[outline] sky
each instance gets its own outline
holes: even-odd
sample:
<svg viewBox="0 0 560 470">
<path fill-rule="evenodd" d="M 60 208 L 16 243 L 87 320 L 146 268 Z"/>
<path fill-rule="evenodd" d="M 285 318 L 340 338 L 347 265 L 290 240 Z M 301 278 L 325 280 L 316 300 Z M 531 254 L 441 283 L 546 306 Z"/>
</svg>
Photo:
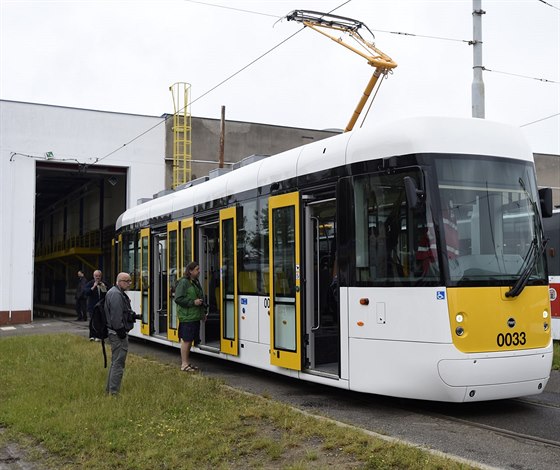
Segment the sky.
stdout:
<svg viewBox="0 0 560 470">
<path fill-rule="evenodd" d="M 275 1 L 208 0 L 203 2 L 184 0 L 64 0 L 0 0 L 0 99 L 157 116 L 174 111 L 170 85 L 179 81 L 191 84 L 191 115 L 219 119 L 224 105 L 226 119 L 316 129 L 345 128 L 374 69 L 363 58 L 298 23 L 281 19 L 295 9 L 329 12 L 362 21 L 376 35 L 374 39 L 362 28 L 362 35 L 399 64 L 383 82 L 364 122 L 357 122 L 364 127 L 405 117 L 427 115 L 470 117 L 473 49 L 467 42 L 473 38 L 472 0 L 323 0 Z M 560 0 L 482 0 L 482 34 L 484 71 L 486 119 L 521 126 L 534 152 L 560 155 Z"/>
</svg>

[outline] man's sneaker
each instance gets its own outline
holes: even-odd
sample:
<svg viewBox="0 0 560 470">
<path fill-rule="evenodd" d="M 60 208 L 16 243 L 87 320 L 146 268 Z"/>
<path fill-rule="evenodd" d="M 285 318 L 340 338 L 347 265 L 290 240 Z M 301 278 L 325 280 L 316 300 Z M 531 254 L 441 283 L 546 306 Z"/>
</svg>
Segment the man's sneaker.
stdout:
<svg viewBox="0 0 560 470">
<path fill-rule="evenodd" d="M 93 337 L 91 337 L 90 336 L 89 341 L 94 341 L 97 339 Z"/>
</svg>

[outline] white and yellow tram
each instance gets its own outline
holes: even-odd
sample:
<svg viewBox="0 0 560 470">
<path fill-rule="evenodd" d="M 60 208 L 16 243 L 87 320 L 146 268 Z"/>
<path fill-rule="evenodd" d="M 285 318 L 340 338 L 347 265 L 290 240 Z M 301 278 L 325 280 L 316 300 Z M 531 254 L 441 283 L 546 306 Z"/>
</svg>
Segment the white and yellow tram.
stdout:
<svg viewBox="0 0 560 470">
<path fill-rule="evenodd" d="M 130 334 L 167 345 L 178 345 L 174 287 L 187 262 L 198 260 L 210 316 L 202 328 L 202 343 L 193 351 L 315 382 L 362 392 L 420 399 L 456 402 L 500 399 L 541 393 L 548 381 L 552 359 L 551 319 L 541 221 L 542 214 L 550 211 L 549 192 L 537 190 L 532 152 L 517 129 L 482 119 L 429 118 L 408 119 L 339 135 L 256 161 L 212 179 L 195 180 L 187 187 L 129 209 L 118 219 L 115 246 L 115 268 L 133 275 L 131 296 L 135 310 L 143 317 Z"/>
</svg>

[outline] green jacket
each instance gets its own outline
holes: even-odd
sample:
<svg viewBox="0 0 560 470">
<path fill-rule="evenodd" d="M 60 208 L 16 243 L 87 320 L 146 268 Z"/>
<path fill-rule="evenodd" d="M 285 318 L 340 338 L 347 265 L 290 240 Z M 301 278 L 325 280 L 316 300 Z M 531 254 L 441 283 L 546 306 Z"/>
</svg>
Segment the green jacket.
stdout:
<svg viewBox="0 0 560 470">
<path fill-rule="evenodd" d="M 177 315 L 180 322 L 191 322 L 203 320 L 206 308 L 202 305 L 198 306 L 193 303 L 197 299 L 204 299 L 202 287 L 197 279 L 191 280 L 183 276 L 178 282 L 176 286 L 175 298 L 175 302 L 177 305 Z"/>
</svg>

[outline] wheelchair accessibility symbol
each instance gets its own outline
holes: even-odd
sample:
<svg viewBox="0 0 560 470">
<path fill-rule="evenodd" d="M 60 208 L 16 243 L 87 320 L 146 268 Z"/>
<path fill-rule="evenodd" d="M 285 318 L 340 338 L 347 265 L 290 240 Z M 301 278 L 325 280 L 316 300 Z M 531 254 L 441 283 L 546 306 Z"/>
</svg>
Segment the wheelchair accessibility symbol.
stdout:
<svg viewBox="0 0 560 470">
<path fill-rule="evenodd" d="M 436 299 L 439 300 L 445 300 L 445 291 L 437 291 L 436 294 Z"/>
</svg>

